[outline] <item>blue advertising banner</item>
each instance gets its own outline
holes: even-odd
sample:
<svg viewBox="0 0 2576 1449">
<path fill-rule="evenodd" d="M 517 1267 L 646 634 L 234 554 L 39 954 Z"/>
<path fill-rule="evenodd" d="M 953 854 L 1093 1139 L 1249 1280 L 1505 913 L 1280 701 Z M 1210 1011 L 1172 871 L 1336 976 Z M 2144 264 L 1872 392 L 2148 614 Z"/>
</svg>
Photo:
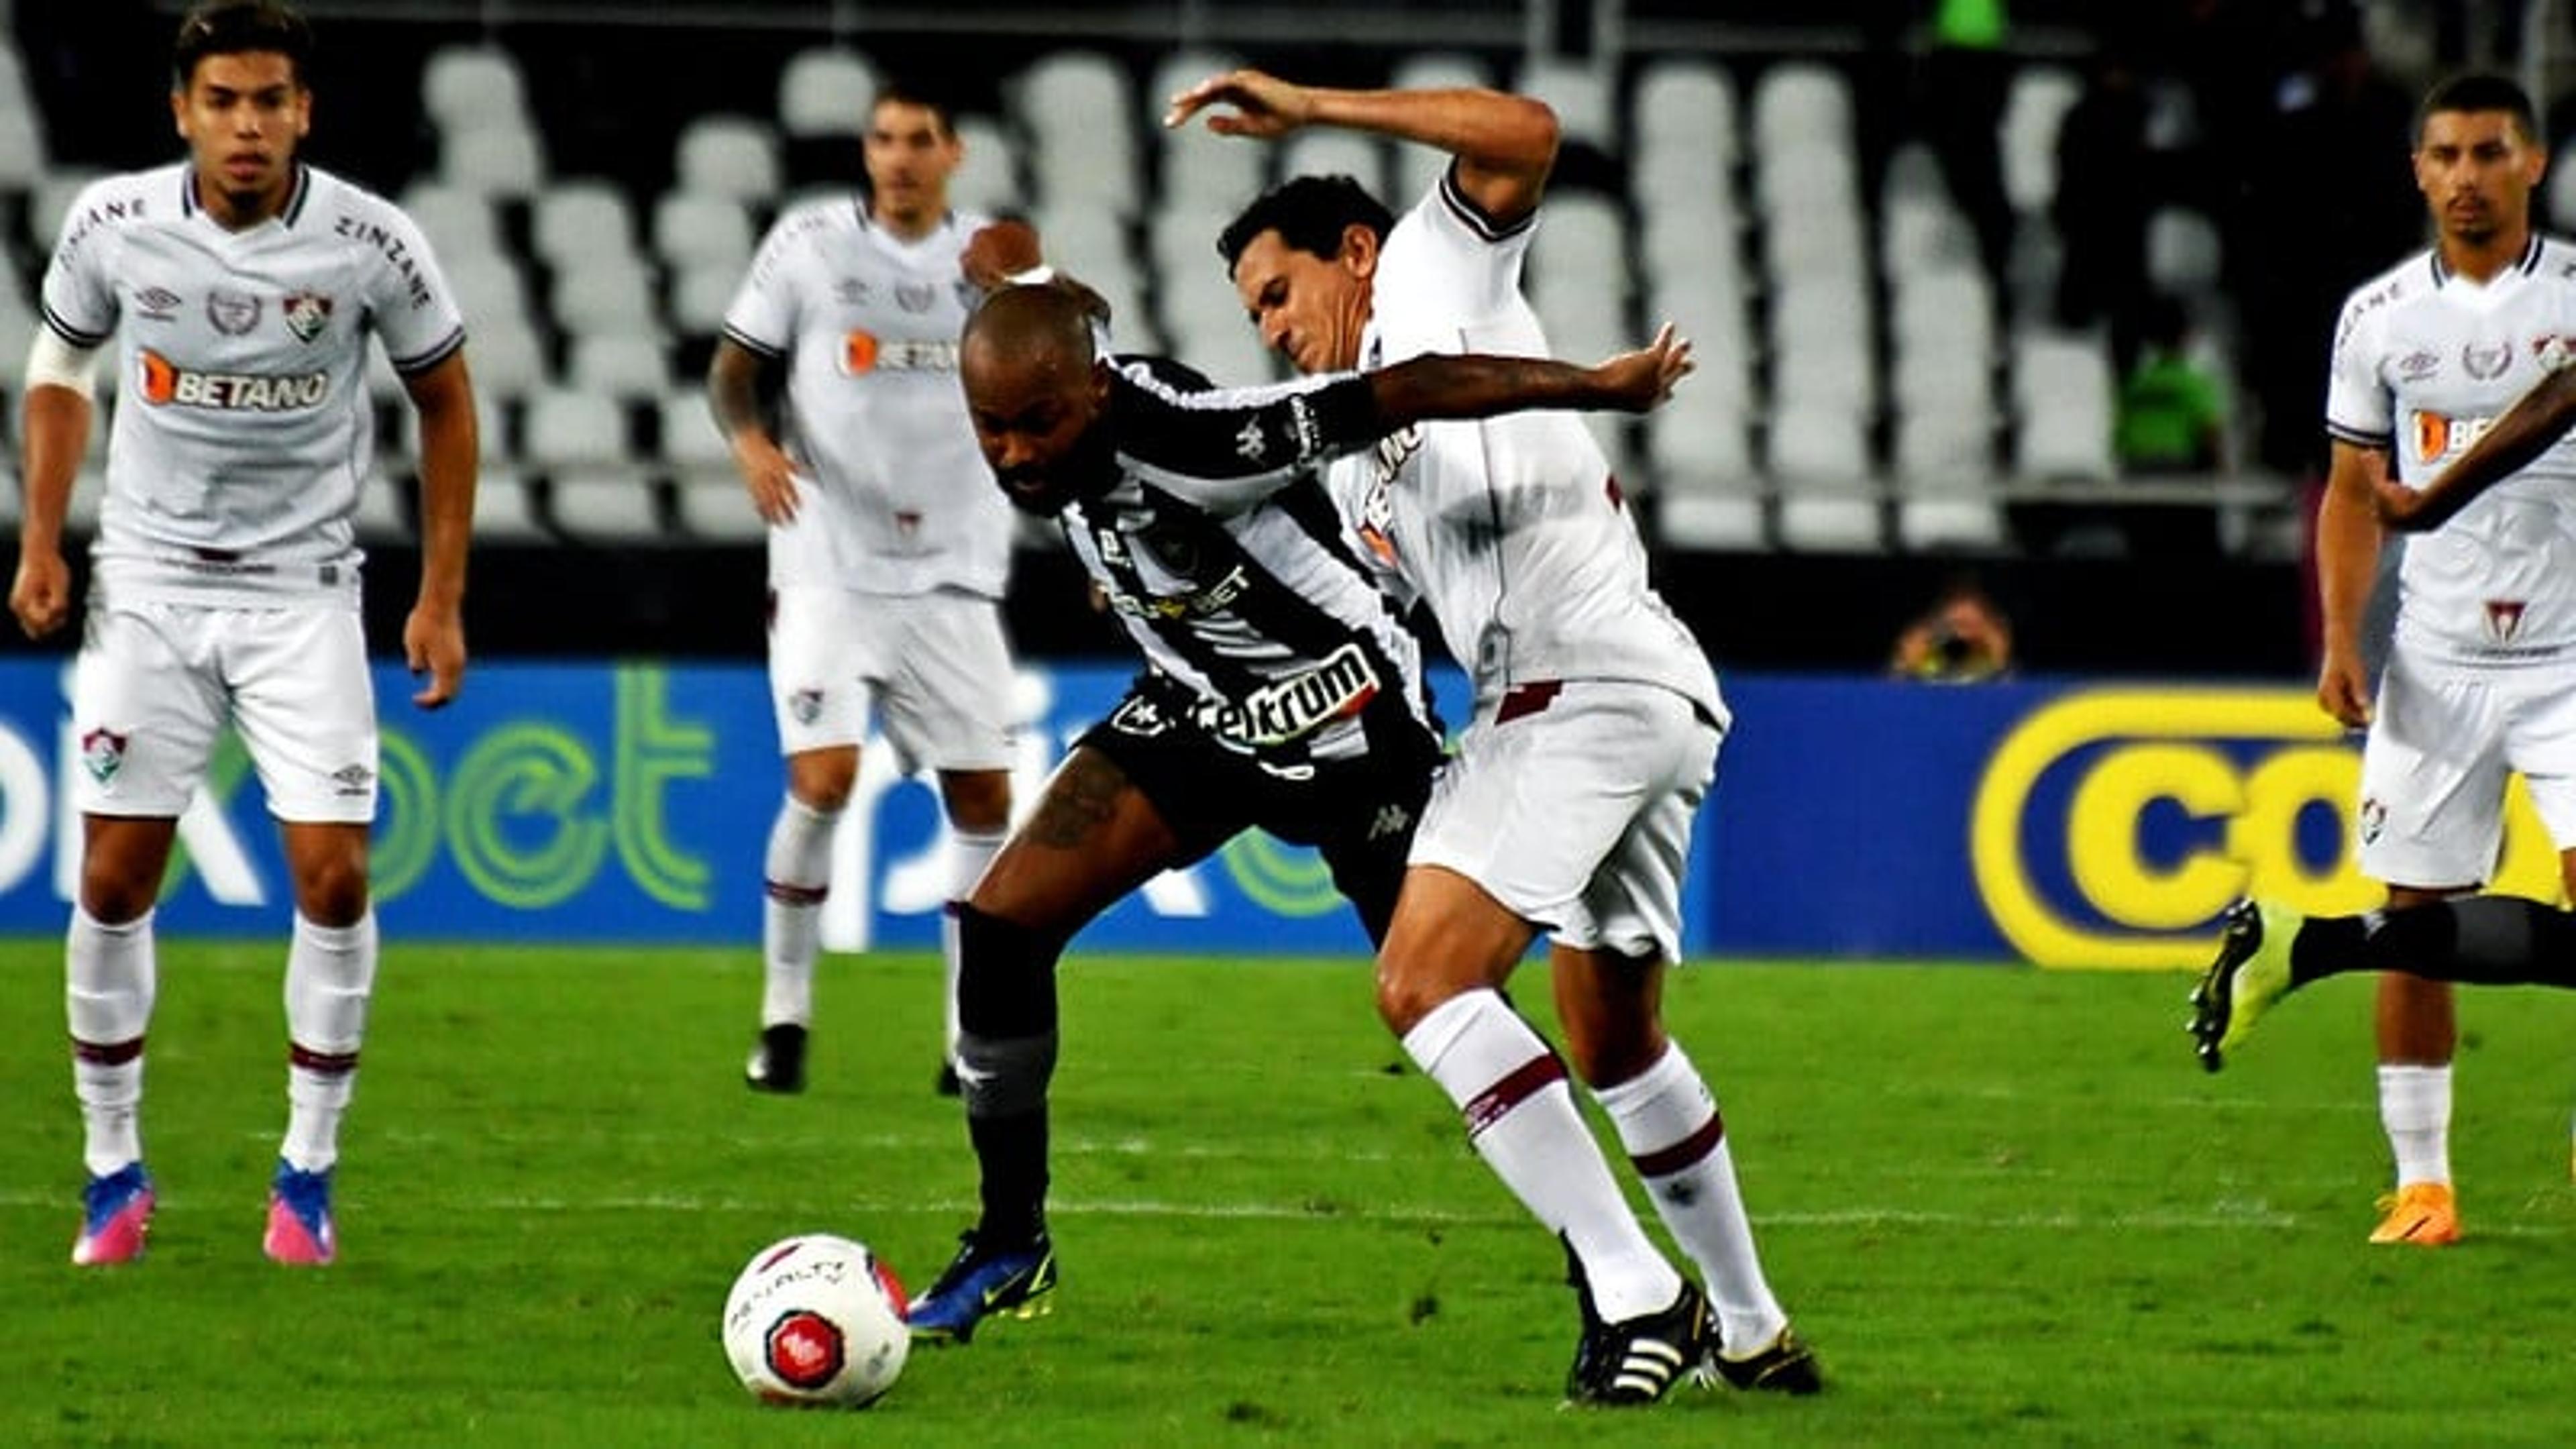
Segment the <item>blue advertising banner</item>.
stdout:
<svg viewBox="0 0 2576 1449">
<path fill-rule="evenodd" d="M 1684 908 L 1693 955 L 2019 958 L 2050 966 L 2170 968 L 2204 961 L 2217 914 L 2251 889 L 2318 911 L 2362 909 L 2377 896 L 2352 870 L 2359 752 L 2301 690 L 2026 682 L 1947 688 L 1875 680 L 1729 676 L 1726 691 L 1738 718 L 1699 829 Z M 478 665 L 458 703 L 432 715 L 407 706 L 413 682 L 396 666 L 379 669 L 383 796 L 372 861 L 378 906 L 387 931 L 434 939 L 755 943 L 763 846 L 783 787 L 765 681 L 758 667 L 634 663 Z M 1089 948 L 1257 952 L 1360 952 L 1365 942 L 1312 854 L 1255 834 L 1191 869 L 1162 876 L 1084 935 Z M 62 661 L 0 660 L 0 934 L 59 933 L 78 867 L 70 787 L 82 767 Z M 933 791 L 897 777 L 889 749 L 870 748 L 837 844 L 825 939 L 835 949 L 935 943 L 950 877 Z M 261 935 L 282 931 L 289 904 L 278 846 L 242 749 L 228 738 L 182 831 L 158 920 L 172 934 Z M 1025 805 L 1070 741 L 1119 697 L 1129 672 L 1111 665 L 1025 668 L 1017 794 Z M 2517 789 L 2498 885 L 2548 900 L 2556 895 L 2555 852 Z M 1463 714 L 1462 682 L 1448 675 L 1438 688 L 1452 722 Z"/>
</svg>

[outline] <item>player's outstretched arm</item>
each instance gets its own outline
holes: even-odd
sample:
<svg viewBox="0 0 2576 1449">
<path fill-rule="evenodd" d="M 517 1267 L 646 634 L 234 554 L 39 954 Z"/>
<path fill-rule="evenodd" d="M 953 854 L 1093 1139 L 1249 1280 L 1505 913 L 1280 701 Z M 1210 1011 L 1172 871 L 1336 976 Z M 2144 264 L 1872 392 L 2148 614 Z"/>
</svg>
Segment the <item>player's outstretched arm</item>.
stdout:
<svg viewBox="0 0 2576 1449">
<path fill-rule="evenodd" d="M 1667 323 L 1648 347 L 1615 356 L 1589 368 L 1552 359 L 1468 354 L 1426 354 L 1365 374 L 1382 426 L 1390 433 L 1419 421 L 1480 418 L 1521 410 L 1601 410 L 1643 413 L 1669 399 L 1675 385 L 1695 368 L 1690 345 Z"/>
<path fill-rule="evenodd" d="M 1533 98 L 1476 88 L 1421 90 L 1345 90 L 1297 85 L 1257 70 L 1239 69 L 1210 77 L 1172 97 L 1164 124 L 1177 128 L 1205 110 L 1209 128 L 1221 134 L 1272 139 L 1313 124 L 1372 132 L 1444 150 L 1457 158 L 1457 186 L 1490 220 L 1509 224 L 1537 207 L 1558 150 L 1559 126 L 1553 109 Z"/>
<path fill-rule="evenodd" d="M 23 516 L 20 523 L 18 561 L 9 599 L 11 611 L 29 638 L 42 638 L 60 629 L 70 614 L 70 575 L 61 547 L 62 530 L 92 420 L 92 404 L 85 392 L 59 383 L 30 385 L 23 404 L 22 439 Z"/>
<path fill-rule="evenodd" d="M 2521 470 L 2576 428 L 2576 368 L 2563 367 L 2548 374 L 2490 426 L 2467 451 L 2422 490 L 2411 490 L 2386 475 L 2374 479 L 2374 506 L 2380 521 L 2390 529 L 2407 532 L 2430 531 L 2451 517 L 2493 485 Z"/>
<path fill-rule="evenodd" d="M 403 629 L 406 660 L 414 674 L 428 677 L 412 701 L 422 708 L 436 709 L 452 700 L 460 690 L 467 659 L 462 613 L 479 458 L 479 423 L 464 351 L 460 349 L 419 375 L 407 379 L 406 387 L 420 420 L 422 561 L 419 594 Z"/>
</svg>

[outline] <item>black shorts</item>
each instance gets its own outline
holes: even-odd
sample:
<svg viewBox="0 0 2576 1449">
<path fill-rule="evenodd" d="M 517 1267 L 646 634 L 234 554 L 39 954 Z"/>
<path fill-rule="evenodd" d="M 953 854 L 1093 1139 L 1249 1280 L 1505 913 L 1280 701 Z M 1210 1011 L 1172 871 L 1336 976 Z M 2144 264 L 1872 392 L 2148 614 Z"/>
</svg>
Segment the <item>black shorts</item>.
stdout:
<svg viewBox="0 0 2576 1449">
<path fill-rule="evenodd" d="M 1199 861 L 1248 828 L 1258 827 L 1285 841 L 1318 848 L 1340 893 L 1352 904 L 1372 942 L 1382 942 L 1403 877 L 1411 839 L 1441 757 L 1434 736 L 1407 720 L 1400 725 L 1372 724 L 1370 752 L 1349 760 L 1275 766 L 1222 743 L 1140 688 L 1077 741 L 1109 758 L 1154 807 L 1181 844 L 1178 864 Z"/>
</svg>

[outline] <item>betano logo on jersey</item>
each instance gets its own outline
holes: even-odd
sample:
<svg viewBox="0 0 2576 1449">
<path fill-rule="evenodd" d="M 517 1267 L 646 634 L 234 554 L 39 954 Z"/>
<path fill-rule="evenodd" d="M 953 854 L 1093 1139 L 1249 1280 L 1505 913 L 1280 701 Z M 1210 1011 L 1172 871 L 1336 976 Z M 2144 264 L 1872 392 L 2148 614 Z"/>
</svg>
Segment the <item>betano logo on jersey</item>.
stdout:
<svg viewBox="0 0 2576 1449">
<path fill-rule="evenodd" d="M 953 372 L 957 369 L 958 347 L 957 342 L 920 339 L 884 339 L 860 328 L 846 332 L 840 358 L 840 370 L 845 376 L 858 377 L 876 370 Z"/>
<path fill-rule="evenodd" d="M 2341 725 L 2300 691 L 2077 689 L 2024 716 L 1994 748 L 1977 783 L 1970 818 L 1971 869 L 1999 934 L 2038 965 L 2167 969 L 2205 964 L 2212 939 L 2199 933 L 2239 895 L 2256 894 L 2313 914 L 2348 914 L 2380 904 L 2380 889 L 2359 875 L 2353 855 L 2363 829 L 2374 823 L 2359 797 L 2360 753 Z M 2518 781 L 2507 802 L 2503 853 L 2492 888 L 2547 901 L 2558 897 L 2558 857 Z"/>
<path fill-rule="evenodd" d="M 153 349 L 138 349 L 140 394 L 146 402 L 158 406 L 177 406 L 212 410 L 275 413 L 307 410 L 322 405 L 329 395 L 329 374 L 320 371 L 298 375 L 270 375 L 209 372 L 181 367 Z"/>
<path fill-rule="evenodd" d="M 2415 461 L 2420 464 L 2430 464 L 2451 459 L 2466 451 L 2493 425 L 2494 418 L 2486 416 L 2452 417 L 2434 412 L 2418 410 L 2412 413 L 2412 436 Z"/>
</svg>

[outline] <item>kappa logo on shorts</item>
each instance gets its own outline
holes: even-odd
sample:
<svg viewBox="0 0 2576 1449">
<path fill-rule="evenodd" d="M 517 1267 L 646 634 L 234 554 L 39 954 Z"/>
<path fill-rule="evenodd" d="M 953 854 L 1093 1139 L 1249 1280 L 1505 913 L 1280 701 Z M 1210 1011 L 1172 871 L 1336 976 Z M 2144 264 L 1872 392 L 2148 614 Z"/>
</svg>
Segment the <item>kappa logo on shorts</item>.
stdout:
<svg viewBox="0 0 2576 1449">
<path fill-rule="evenodd" d="M 105 785 L 119 772 L 129 741 L 129 735 L 100 728 L 85 732 L 80 738 L 82 763 L 95 782 Z"/>
<path fill-rule="evenodd" d="M 373 769 L 363 764 L 352 763 L 332 772 L 329 778 L 334 782 L 337 794 L 346 797 L 364 796 L 370 789 L 376 777 Z"/>
<path fill-rule="evenodd" d="M 1412 816 L 1404 806 L 1389 804 L 1380 807 L 1372 823 L 1367 838 L 1373 841 L 1404 832 L 1412 824 Z"/>
<path fill-rule="evenodd" d="M 812 725 L 820 717 L 824 702 L 824 691 L 819 688 L 803 688 L 791 692 L 788 703 L 790 715 L 801 725 Z"/>
</svg>

